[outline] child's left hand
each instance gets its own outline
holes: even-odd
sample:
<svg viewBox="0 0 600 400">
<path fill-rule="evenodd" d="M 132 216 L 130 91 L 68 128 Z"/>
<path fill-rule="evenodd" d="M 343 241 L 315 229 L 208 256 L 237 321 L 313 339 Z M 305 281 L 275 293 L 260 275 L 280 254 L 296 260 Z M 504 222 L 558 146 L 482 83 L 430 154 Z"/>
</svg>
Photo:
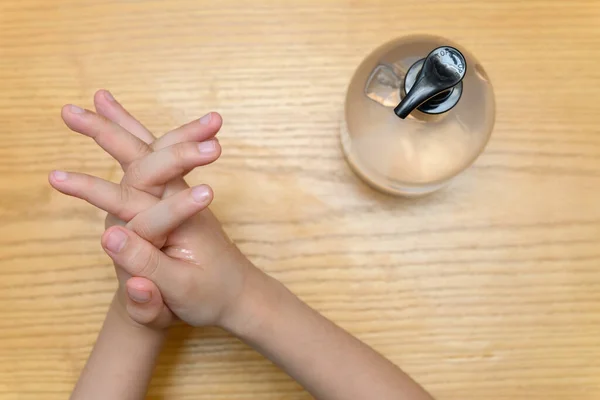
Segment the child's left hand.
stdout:
<svg viewBox="0 0 600 400">
<path fill-rule="evenodd" d="M 81 198 L 107 211 L 106 226 L 125 225 L 160 248 L 166 244 L 177 243 L 177 231 L 171 232 L 184 220 L 206 208 L 212 199 L 212 192 L 209 187 L 203 185 L 190 190 L 182 177 L 195 167 L 208 164 L 216 160 L 220 154 L 220 145 L 214 137 L 223 122 L 218 114 L 212 113 L 168 133 L 153 143 L 154 136 L 136 120 L 106 91 L 98 91 L 93 99 L 99 114 L 70 105 L 63 107 L 62 116 L 69 128 L 92 138 L 121 164 L 125 172 L 120 186 L 96 177 L 75 173 L 53 172 L 49 179 L 52 186 L 63 193 Z M 136 322 L 162 328 L 171 324 L 175 318 L 163 302 L 159 292 L 142 279 L 133 278 L 115 265 L 120 285 L 119 298 Z M 173 243 L 168 243 L 168 231 L 176 236 Z M 143 212 L 154 205 L 156 209 L 152 215 Z M 157 205 L 161 198 L 167 199 Z"/>
</svg>

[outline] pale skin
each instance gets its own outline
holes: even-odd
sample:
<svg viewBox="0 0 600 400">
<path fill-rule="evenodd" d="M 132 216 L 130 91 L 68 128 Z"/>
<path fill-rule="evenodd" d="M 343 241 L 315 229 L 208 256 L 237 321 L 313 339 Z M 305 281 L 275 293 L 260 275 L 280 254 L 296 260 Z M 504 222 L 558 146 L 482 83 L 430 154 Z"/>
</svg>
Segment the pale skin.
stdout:
<svg viewBox="0 0 600 400">
<path fill-rule="evenodd" d="M 214 215 L 207 208 L 214 195 L 206 184 L 189 189 L 182 177 L 192 169 L 215 161 L 220 156 L 220 146 L 214 138 L 222 123 L 220 116 L 213 112 L 157 139 L 105 91 L 99 91 L 94 98 L 96 113 L 71 106 L 63 107 L 62 117 L 71 129 L 91 137 L 122 165 L 125 174 L 120 184 L 106 182 L 99 178 L 76 173 L 52 172 L 48 181 L 60 192 L 83 199 L 108 212 L 107 229 L 101 240 L 103 248 L 115 263 L 119 286 L 95 346 L 72 394 L 72 399 L 143 399 L 167 331 L 177 318 L 193 326 L 218 326 L 237 336 L 282 368 L 316 398 L 323 400 L 394 399 L 419 400 L 432 399 L 428 393 L 390 361 L 309 307 L 278 282 L 253 265 L 228 239 Z"/>
</svg>

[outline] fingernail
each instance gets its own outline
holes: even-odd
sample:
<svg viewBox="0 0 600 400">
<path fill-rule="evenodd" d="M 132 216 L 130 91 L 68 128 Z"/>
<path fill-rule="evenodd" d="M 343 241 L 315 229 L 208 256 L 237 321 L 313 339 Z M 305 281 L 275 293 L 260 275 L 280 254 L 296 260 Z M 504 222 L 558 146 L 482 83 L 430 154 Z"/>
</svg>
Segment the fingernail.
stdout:
<svg viewBox="0 0 600 400">
<path fill-rule="evenodd" d="M 109 101 L 114 102 L 115 100 L 115 99 L 112 94 L 108 91 L 107 90 L 104 92 L 105 98 Z"/>
<path fill-rule="evenodd" d="M 199 152 L 204 154 L 208 153 L 212 153 L 216 151 L 216 141 L 214 140 L 210 140 L 208 141 L 199 143 L 198 146 Z"/>
<path fill-rule="evenodd" d="M 211 195 L 211 192 L 208 186 L 204 185 L 199 185 L 201 186 L 194 187 L 191 192 L 192 197 L 196 202 L 201 203 L 206 203 L 209 199 Z"/>
<path fill-rule="evenodd" d="M 114 229 L 109 235 L 106 240 L 105 246 L 110 252 L 117 253 L 121 251 L 125 244 L 127 239 L 127 235 L 119 229 Z"/>
<path fill-rule="evenodd" d="M 52 176 L 55 181 L 61 182 L 66 180 L 68 176 L 68 175 L 66 172 L 57 170 L 52 172 Z"/>
<path fill-rule="evenodd" d="M 210 122 L 212 118 L 212 113 L 209 113 L 204 116 L 199 119 L 201 120 L 199 120 L 202 125 L 208 125 Z"/>
<path fill-rule="evenodd" d="M 70 111 L 73 113 L 77 114 L 81 114 L 85 112 L 85 110 L 75 105 L 70 105 Z"/>
<path fill-rule="evenodd" d="M 127 292 L 130 299 L 137 303 L 146 303 L 150 301 L 152 296 L 151 292 L 135 289 L 136 288 L 127 287 Z"/>
</svg>

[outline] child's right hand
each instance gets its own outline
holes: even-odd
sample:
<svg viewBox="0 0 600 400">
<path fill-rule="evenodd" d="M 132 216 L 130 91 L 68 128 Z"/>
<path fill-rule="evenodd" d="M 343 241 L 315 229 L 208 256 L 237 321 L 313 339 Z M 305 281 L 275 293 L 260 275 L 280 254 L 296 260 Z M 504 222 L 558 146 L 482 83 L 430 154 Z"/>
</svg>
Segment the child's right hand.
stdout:
<svg viewBox="0 0 600 400">
<path fill-rule="evenodd" d="M 113 226 L 104 233 L 101 240 L 103 248 L 118 266 L 134 277 L 127 281 L 128 293 L 131 289 L 151 294 L 151 302 L 144 304 L 133 302 L 128 305 L 128 312 L 133 319 L 142 323 L 155 323 L 154 319 L 161 317 L 162 300 L 178 318 L 194 326 L 205 326 L 210 325 L 225 326 L 237 309 L 248 275 L 262 274 L 232 244 L 229 250 L 215 256 L 214 261 L 201 263 L 196 260 L 197 255 L 203 253 L 206 246 L 199 238 L 189 235 L 190 241 L 176 249 L 159 249 L 132 230 L 119 226 Z M 138 223 L 157 219 L 170 220 L 169 225 L 174 226 L 179 222 L 175 216 L 171 216 L 161 202 L 136 217 Z M 182 224 L 191 232 L 201 221 L 194 216 Z M 179 198 L 180 202 L 185 204 L 185 199 Z"/>
</svg>

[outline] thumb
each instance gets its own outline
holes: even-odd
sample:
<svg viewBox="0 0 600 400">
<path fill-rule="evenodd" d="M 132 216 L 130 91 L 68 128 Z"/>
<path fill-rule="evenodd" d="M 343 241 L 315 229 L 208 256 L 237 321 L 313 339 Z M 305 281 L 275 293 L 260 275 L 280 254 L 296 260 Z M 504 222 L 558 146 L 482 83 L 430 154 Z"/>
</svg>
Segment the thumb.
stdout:
<svg viewBox="0 0 600 400">
<path fill-rule="evenodd" d="M 105 231 L 101 240 L 102 246 L 106 253 L 111 257 L 115 264 L 132 276 L 146 278 L 154 282 L 164 297 L 175 296 L 179 290 L 177 276 L 180 272 L 180 261 L 172 259 L 148 242 L 133 232 L 123 227 L 117 226 L 113 226 Z"/>
<path fill-rule="evenodd" d="M 157 286 L 151 281 L 145 278 L 132 277 L 126 283 L 127 301 L 126 308 L 130 318 L 139 324 L 159 329 L 163 329 L 168 327 L 174 322 L 175 318 L 172 313 L 164 303 L 160 292 Z"/>
</svg>

